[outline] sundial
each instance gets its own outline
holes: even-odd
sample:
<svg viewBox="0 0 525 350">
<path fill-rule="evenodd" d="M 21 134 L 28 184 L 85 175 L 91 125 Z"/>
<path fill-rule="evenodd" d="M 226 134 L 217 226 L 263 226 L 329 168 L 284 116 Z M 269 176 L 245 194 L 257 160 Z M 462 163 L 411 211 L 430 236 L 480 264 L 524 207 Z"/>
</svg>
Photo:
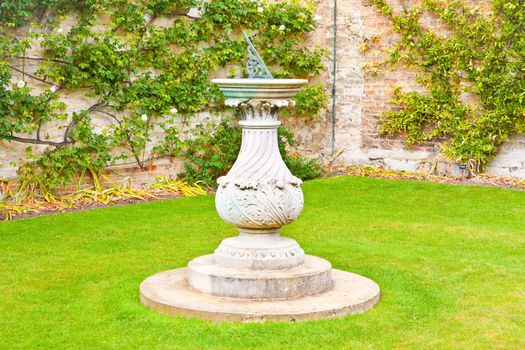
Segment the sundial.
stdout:
<svg viewBox="0 0 525 350">
<path fill-rule="evenodd" d="M 262 79 L 274 79 L 271 73 L 260 56 L 248 35 L 243 31 L 242 35 L 247 44 L 248 51 L 246 68 L 249 76 L 249 78 Z"/>
<path fill-rule="evenodd" d="M 308 81 L 303 79 L 274 79 L 247 34 L 242 33 L 248 49 L 246 67 L 249 77 L 244 79 L 216 79 L 212 81 L 226 97 L 226 105 L 237 107 L 243 116 L 238 125 L 242 128 L 242 143 L 238 157 L 228 174 L 219 178 L 215 201 L 217 212 L 222 219 L 238 229 L 240 235 L 224 239 L 213 253 L 195 258 L 186 267 L 162 272 L 148 278 L 140 285 L 140 299 L 143 304 L 164 313 L 216 320 L 243 321 L 255 321 L 274 320 L 291 321 L 334 317 L 364 312 L 379 302 L 380 288 L 375 282 L 365 277 L 332 268 L 330 262 L 322 258 L 306 254 L 296 240 L 280 235 L 281 228 L 295 221 L 302 212 L 304 202 L 300 179 L 292 174 L 281 157 L 278 146 L 279 109 L 293 104 L 293 98 Z"/>
</svg>

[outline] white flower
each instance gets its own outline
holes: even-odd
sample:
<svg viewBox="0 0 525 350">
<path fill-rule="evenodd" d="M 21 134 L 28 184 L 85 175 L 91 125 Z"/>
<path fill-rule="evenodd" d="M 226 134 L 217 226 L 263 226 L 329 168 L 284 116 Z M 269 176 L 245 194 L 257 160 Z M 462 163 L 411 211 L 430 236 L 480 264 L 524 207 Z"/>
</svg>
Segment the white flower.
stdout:
<svg viewBox="0 0 525 350">
<path fill-rule="evenodd" d="M 8 85 L 5 87 L 6 91 L 12 91 L 12 89 L 11 85 Z"/>
<path fill-rule="evenodd" d="M 50 88 L 50 90 L 53 94 L 54 93 L 58 90 L 58 87 L 54 85 Z"/>
<path fill-rule="evenodd" d="M 63 29 L 62 28 L 58 28 L 56 32 L 59 34 L 63 33 Z"/>
<path fill-rule="evenodd" d="M 201 18 L 204 13 L 204 9 L 201 7 L 192 7 L 187 14 L 187 16 L 194 19 L 198 19 Z"/>
<path fill-rule="evenodd" d="M 322 21 L 323 17 L 318 15 L 317 14 L 314 18 L 314 22 L 315 21 L 319 23 Z"/>
<path fill-rule="evenodd" d="M 26 83 L 25 81 L 21 80 L 19 82 L 18 80 L 17 86 L 18 88 L 22 88 L 25 87 Z"/>
<path fill-rule="evenodd" d="M 148 116 L 146 114 L 142 114 L 141 116 L 141 120 L 143 121 L 147 121 L 148 120 Z"/>
<path fill-rule="evenodd" d="M 286 29 L 285 25 L 281 25 L 278 29 L 281 31 L 284 31 Z"/>
<path fill-rule="evenodd" d="M 149 13 L 144 13 L 143 16 L 145 21 L 149 23 L 152 19 L 152 15 Z"/>
<path fill-rule="evenodd" d="M 171 109 L 170 110 L 171 115 L 172 114 L 176 114 L 178 112 L 177 108 L 173 108 Z"/>
<path fill-rule="evenodd" d="M 262 7 L 258 7 L 257 11 L 260 13 L 263 13 L 264 12 L 264 8 Z"/>
</svg>

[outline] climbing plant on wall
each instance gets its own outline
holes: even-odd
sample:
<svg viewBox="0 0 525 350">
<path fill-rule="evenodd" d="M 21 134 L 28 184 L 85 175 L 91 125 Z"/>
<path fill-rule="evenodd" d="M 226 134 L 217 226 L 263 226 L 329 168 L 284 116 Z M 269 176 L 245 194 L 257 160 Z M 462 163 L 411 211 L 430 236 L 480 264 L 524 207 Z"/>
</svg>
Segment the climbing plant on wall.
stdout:
<svg viewBox="0 0 525 350">
<path fill-rule="evenodd" d="M 402 38 L 388 51 L 390 63 L 402 62 L 419 71 L 417 81 L 425 88 L 425 92 L 407 92 L 397 87 L 392 103 L 398 108 L 381 114 L 384 121 L 380 131 L 385 134 L 404 134 L 409 145 L 431 140 L 447 139 L 442 145 L 442 151 L 448 158 L 467 165 L 471 172 L 480 172 L 497 152 L 499 146 L 513 134 L 525 134 L 525 7 L 522 0 L 492 0 L 490 12 L 480 6 L 470 7 L 458 0 L 423 0 L 420 6 L 415 6 L 396 13 L 386 0 L 373 0 L 379 11 L 391 19 L 394 29 Z M 424 26 L 420 20 L 423 15 L 434 17 L 446 28 L 439 33 Z"/>
<path fill-rule="evenodd" d="M 254 42 L 277 77 L 312 77 L 321 73 L 323 49 L 304 47 L 305 34 L 314 30 L 314 3 L 310 1 L 279 1 L 271 3 L 247 0 L 33 0 L 24 1 L 5 0 L 0 5 L 0 140 L 28 144 L 27 155 L 31 161 L 20 165 L 19 176 L 36 179 L 49 189 L 68 184 L 74 174 L 86 170 L 100 172 L 113 163 L 127 159 L 144 168 L 154 158 L 180 155 L 181 141 L 180 119 L 187 121 L 204 110 L 216 113 L 225 110 L 220 92 L 210 83 L 210 74 L 221 69 L 231 76 L 242 76 L 246 48 L 239 34 L 243 29 L 255 33 Z M 325 103 L 324 93 L 317 85 L 303 92 L 297 106 L 299 114 L 316 115 Z M 73 91 L 78 91 L 94 99 L 93 105 L 65 114 L 67 105 L 59 97 Z M 62 137 L 50 137 L 43 131 L 50 125 L 60 126 Z M 164 135 L 157 143 L 151 144 L 154 130 Z M 44 53 L 39 57 L 29 54 L 36 46 Z M 29 64 L 38 66 L 38 70 L 29 72 L 24 67 Z M 105 120 L 102 126 L 94 123 L 95 115 Z M 39 145 L 46 148 L 37 152 L 32 145 Z M 43 88 L 36 90 L 31 87 L 36 82 Z M 69 19 L 67 28 L 63 26 L 65 17 Z M 163 25 L 156 25 L 157 19 L 163 19 Z M 12 78 L 14 72 L 18 74 L 18 82 Z"/>
</svg>

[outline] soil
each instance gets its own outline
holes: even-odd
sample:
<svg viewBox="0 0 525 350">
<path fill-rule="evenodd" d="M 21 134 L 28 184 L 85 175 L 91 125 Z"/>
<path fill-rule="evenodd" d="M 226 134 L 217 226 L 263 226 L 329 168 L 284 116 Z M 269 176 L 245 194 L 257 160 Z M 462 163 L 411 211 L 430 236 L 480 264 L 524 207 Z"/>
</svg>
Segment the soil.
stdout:
<svg viewBox="0 0 525 350">
<path fill-rule="evenodd" d="M 88 203 L 84 203 L 80 205 L 73 207 L 69 209 L 58 210 L 54 209 L 45 209 L 38 212 L 29 212 L 14 216 L 13 217 L 12 221 L 46 215 L 55 215 L 63 213 L 78 212 L 82 211 L 95 209 L 103 207 L 122 206 L 155 201 L 162 200 L 180 198 L 184 196 L 180 194 L 170 194 L 166 194 L 156 195 L 156 198 L 151 197 L 144 199 L 137 199 L 129 198 L 120 200 L 106 204 L 98 202 Z"/>
<path fill-rule="evenodd" d="M 435 175 L 421 172 L 408 172 L 366 167 L 362 168 L 356 167 L 330 167 L 325 170 L 325 177 L 332 177 L 346 175 L 369 177 L 374 178 L 416 181 L 425 181 L 458 185 L 489 186 L 521 190 L 525 190 L 525 179 L 510 177 L 503 177 L 484 174 L 468 178 L 466 177 L 451 177 Z M 69 209 L 46 208 L 36 212 L 29 212 L 14 216 L 11 220 L 16 220 L 30 218 L 45 215 L 54 215 L 69 212 L 75 212 L 111 206 L 129 205 L 160 200 L 182 198 L 183 194 L 165 193 L 155 193 L 155 197 L 148 197 L 144 199 L 138 199 L 128 198 L 112 202 L 108 204 L 97 202 L 82 202 Z M 208 190 L 208 194 L 213 194 L 215 190 Z"/>
<path fill-rule="evenodd" d="M 467 177 L 455 177 L 436 175 L 423 172 L 415 172 L 397 171 L 385 169 L 364 167 L 363 168 L 355 167 L 333 167 L 327 169 L 327 177 L 347 175 L 360 176 L 375 178 L 403 180 L 422 181 L 460 185 L 464 185 L 496 187 L 520 190 L 525 190 L 525 179 L 514 177 L 505 177 L 486 174 L 479 174 L 475 176 Z"/>
</svg>

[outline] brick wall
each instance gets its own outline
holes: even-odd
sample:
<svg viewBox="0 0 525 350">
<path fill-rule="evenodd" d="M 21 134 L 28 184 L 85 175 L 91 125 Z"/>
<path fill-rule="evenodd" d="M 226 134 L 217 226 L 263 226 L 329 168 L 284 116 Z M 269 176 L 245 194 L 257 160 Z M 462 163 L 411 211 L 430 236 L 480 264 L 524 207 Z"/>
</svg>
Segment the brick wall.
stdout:
<svg viewBox="0 0 525 350">
<path fill-rule="evenodd" d="M 378 135 L 378 117 L 383 111 L 393 108 L 389 103 L 393 96 L 394 86 L 400 86 L 407 90 L 419 90 L 423 89 L 415 83 L 415 72 L 410 70 L 400 65 L 386 69 L 382 69 L 373 74 L 369 69 L 365 75 L 364 88 L 361 105 L 363 109 L 361 128 L 363 138 L 362 147 L 365 154 L 364 163 L 399 170 L 415 170 L 423 166 L 422 162 L 432 161 L 436 143 L 431 142 L 406 149 L 402 137 L 392 136 L 384 136 Z M 375 6 L 365 0 L 360 2 L 364 26 L 364 37 L 369 39 L 369 49 L 361 53 L 365 65 L 373 66 L 385 60 L 383 51 L 388 49 L 399 37 L 393 30 L 389 19 L 379 13 Z M 395 10 L 400 10 L 402 2 L 393 1 L 392 4 Z M 418 2 L 412 1 L 412 5 Z"/>
<path fill-rule="evenodd" d="M 392 108 L 389 102 L 393 94 L 393 85 L 401 86 L 407 90 L 422 90 L 415 82 L 415 73 L 400 65 L 373 74 L 362 68 L 381 61 L 385 58 L 381 52 L 397 40 L 397 36 L 393 31 L 388 18 L 380 14 L 369 0 L 338 0 L 338 30 L 336 95 L 337 99 L 336 112 L 335 163 L 379 166 L 399 170 L 429 170 L 433 166 L 440 173 L 452 175 L 462 175 L 458 165 L 440 157 L 436 151 L 438 143 L 430 142 L 410 148 L 406 147 L 402 137 L 378 135 L 378 116 L 384 111 Z M 525 136 L 515 136 L 502 146 L 496 159 L 490 163 L 487 172 L 499 175 L 525 177 Z M 328 50 L 332 50 L 333 30 L 333 0 L 324 1 L 318 13 L 324 18 L 320 30 L 325 34 L 322 43 Z M 328 162 L 331 145 L 330 128 L 331 107 L 318 123 L 324 126 L 323 131 L 326 143 L 319 147 L 321 151 L 313 154 Z M 425 14 L 422 18 L 423 24 L 445 35 L 447 28 L 437 19 Z M 412 6 L 419 1 L 391 0 L 390 4 L 398 11 L 404 6 Z M 470 5 L 477 5 L 489 9 L 490 0 L 480 1 L 470 1 Z M 360 48 L 366 38 L 373 38 L 369 50 L 364 51 Z M 325 79 L 329 87 L 332 76 L 328 72 Z M 331 56 L 326 63 L 330 68 L 333 62 Z"/>
</svg>

